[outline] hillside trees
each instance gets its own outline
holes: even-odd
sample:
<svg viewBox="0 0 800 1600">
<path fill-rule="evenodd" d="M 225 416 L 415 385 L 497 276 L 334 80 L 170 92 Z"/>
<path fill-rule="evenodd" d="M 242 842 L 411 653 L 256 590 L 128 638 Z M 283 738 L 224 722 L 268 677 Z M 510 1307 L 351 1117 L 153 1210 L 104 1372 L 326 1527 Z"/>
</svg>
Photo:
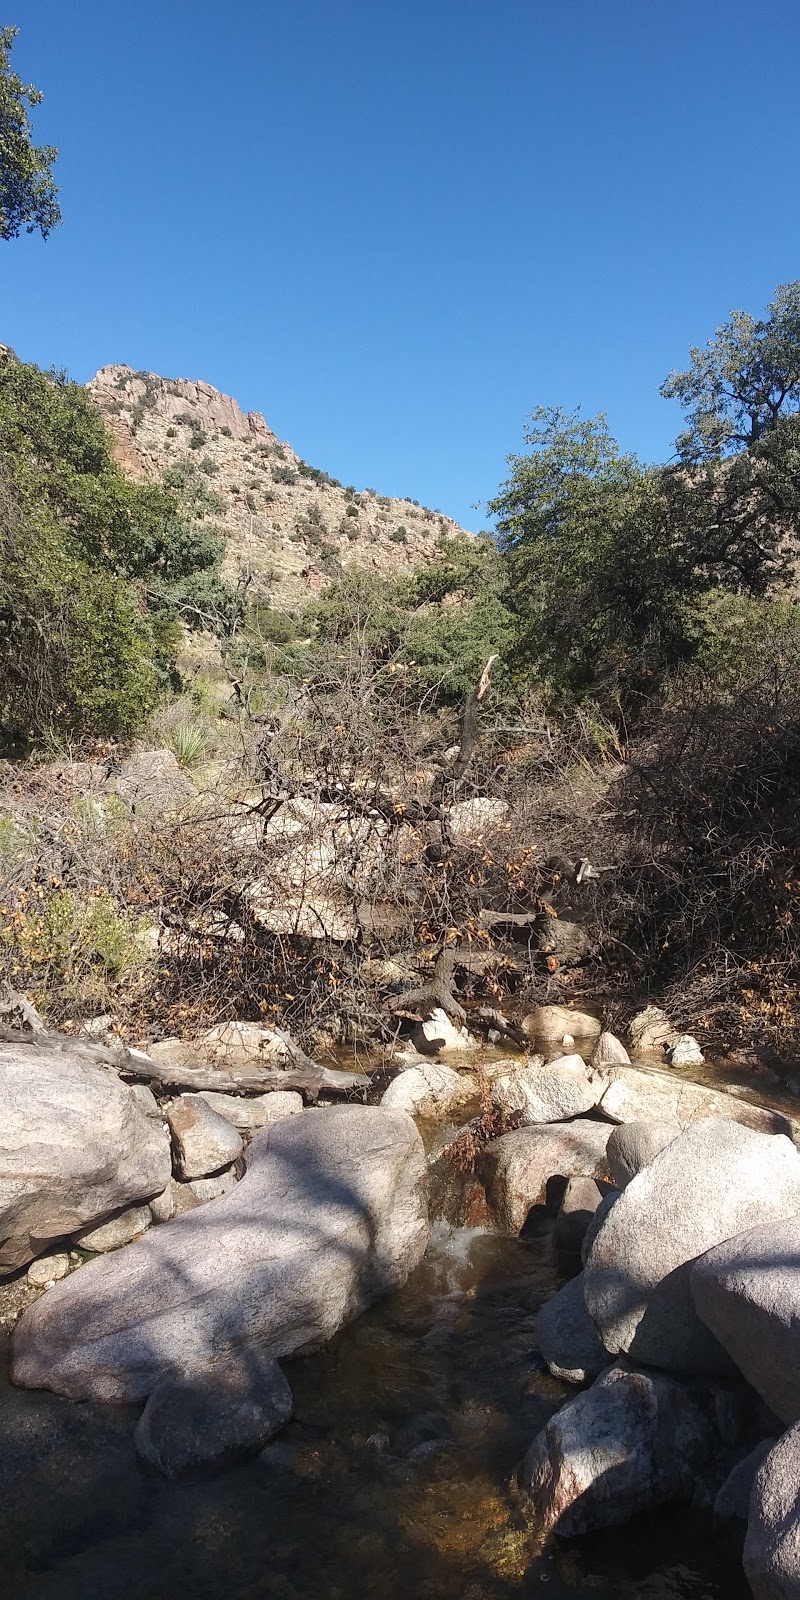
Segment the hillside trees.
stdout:
<svg viewBox="0 0 800 1600">
<path fill-rule="evenodd" d="M 32 85 L 26 85 L 11 66 L 11 52 L 18 30 L 9 26 L 0 28 L 0 239 L 9 240 L 18 237 L 21 231 L 31 233 L 38 230 L 44 239 L 62 219 L 52 169 L 58 151 L 52 146 L 34 146 L 29 109 L 42 103 L 43 95 Z"/>
</svg>

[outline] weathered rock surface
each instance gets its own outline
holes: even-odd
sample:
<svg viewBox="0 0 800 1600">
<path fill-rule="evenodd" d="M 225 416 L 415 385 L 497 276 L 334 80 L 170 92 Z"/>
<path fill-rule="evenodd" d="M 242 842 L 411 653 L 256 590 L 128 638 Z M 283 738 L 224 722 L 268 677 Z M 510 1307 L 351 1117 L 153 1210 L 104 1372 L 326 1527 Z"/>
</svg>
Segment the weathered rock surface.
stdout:
<svg viewBox="0 0 800 1600">
<path fill-rule="evenodd" d="M 271 1123 L 303 1111 L 303 1099 L 299 1092 L 288 1090 L 277 1090 L 271 1093 L 249 1098 L 210 1091 L 202 1091 L 199 1096 L 219 1115 L 223 1117 L 242 1133 L 251 1133 Z"/>
<path fill-rule="evenodd" d="M 648 1006 L 634 1017 L 629 1025 L 628 1034 L 634 1055 L 639 1056 L 657 1056 L 663 1058 L 666 1048 L 672 1045 L 677 1035 L 666 1013 L 656 1006 Z"/>
<path fill-rule="evenodd" d="M 705 1059 L 697 1041 L 693 1036 L 686 1034 L 678 1036 L 673 1045 L 669 1048 L 668 1057 L 671 1065 L 675 1067 L 687 1067 L 703 1065 Z"/>
<path fill-rule="evenodd" d="M 591 1057 L 591 1064 L 593 1068 L 601 1068 L 613 1065 L 630 1065 L 630 1058 L 625 1047 L 614 1034 L 605 1030 L 598 1039 Z"/>
<path fill-rule="evenodd" d="M 143 1113 L 133 1093 L 108 1069 L 67 1053 L 39 1051 L 25 1045 L 1 1045 L 0 1050 L 0 1275 L 14 1270 L 41 1253 L 51 1243 L 105 1218 L 120 1208 L 156 1194 L 165 1188 L 171 1172 L 170 1140 L 159 1122 Z"/>
<path fill-rule="evenodd" d="M 612 1188 L 605 1195 L 590 1220 L 581 1247 L 581 1263 L 585 1267 L 595 1239 L 607 1216 L 619 1197 L 620 1190 Z"/>
<path fill-rule="evenodd" d="M 724 1523 L 732 1521 L 748 1522 L 751 1495 L 756 1475 L 763 1461 L 777 1442 L 773 1437 L 761 1442 L 733 1467 L 716 1494 L 713 1504 L 713 1515 L 716 1523 Z"/>
<path fill-rule="evenodd" d="M 696 1310 L 747 1379 L 781 1420 L 790 1424 L 800 1419 L 800 1205 L 795 1197 L 795 1211 L 779 1220 L 765 1223 L 732 1236 L 708 1251 L 695 1263 L 691 1275 L 691 1290 Z"/>
<path fill-rule="evenodd" d="M 506 801 L 486 797 L 476 797 L 453 804 L 447 813 L 447 821 L 450 832 L 456 843 L 479 839 L 486 833 L 494 832 L 506 822 L 510 814 L 510 807 Z"/>
<path fill-rule="evenodd" d="M 615 1366 L 598 1378 L 591 1388 L 560 1409 L 535 1440 L 517 1473 L 517 1486 L 529 1519 L 543 1538 L 552 1533 L 565 1538 L 627 1522 L 633 1516 L 662 1505 L 691 1501 L 698 1473 L 713 1450 L 714 1436 L 706 1417 L 686 1389 L 668 1377 Z"/>
<path fill-rule="evenodd" d="M 664 1148 L 674 1140 L 682 1131 L 680 1123 L 667 1121 L 644 1121 L 627 1123 L 615 1128 L 608 1141 L 607 1152 L 610 1171 L 615 1184 L 622 1189 Z"/>
<path fill-rule="evenodd" d="M 429 1117 L 444 1113 L 453 1108 L 468 1101 L 476 1092 L 475 1080 L 471 1074 L 461 1074 L 450 1068 L 432 1061 L 421 1061 L 416 1065 L 406 1068 L 389 1084 L 381 1099 L 381 1105 L 388 1109 L 406 1112 L 413 1116 Z"/>
<path fill-rule="evenodd" d="M 230 1194 L 145 1235 L 126 1249 L 91 1262 L 51 1290 L 23 1315 L 14 1336 L 13 1381 L 29 1387 L 46 1386 L 73 1398 L 131 1401 L 145 1400 L 163 1376 L 186 1373 L 252 1347 L 276 1358 L 320 1345 L 380 1295 L 399 1286 L 424 1253 L 428 1237 L 425 1154 L 417 1128 L 405 1114 L 349 1105 L 309 1111 L 260 1131 L 248 1149 L 246 1175 Z"/>
<path fill-rule="evenodd" d="M 188 1470 L 254 1453 L 264 1446 L 291 1417 L 293 1405 L 290 1387 L 277 1362 L 256 1349 L 248 1349 L 213 1367 L 182 1378 L 165 1377 L 150 1394 L 133 1436 L 139 1454 L 169 1478 L 175 1477 Z"/>
<path fill-rule="evenodd" d="M 241 1137 L 230 1121 L 216 1112 L 201 1094 L 185 1094 L 172 1101 L 166 1109 L 166 1116 L 173 1136 L 178 1172 L 182 1178 L 191 1179 L 205 1177 L 233 1163 L 241 1153 L 243 1147 Z"/>
<path fill-rule="evenodd" d="M 76 1237 L 76 1243 L 86 1250 L 101 1253 L 118 1249 L 144 1233 L 154 1220 L 150 1207 L 145 1205 L 128 1208 L 97 1227 L 81 1231 Z"/>
<path fill-rule="evenodd" d="M 28 1268 L 27 1275 L 28 1281 L 35 1286 L 42 1287 L 49 1283 L 59 1281 L 68 1274 L 70 1266 L 70 1259 L 67 1253 L 60 1252 L 49 1255 L 43 1256 L 32 1262 Z"/>
<path fill-rule="evenodd" d="M 589 1177 L 576 1176 L 570 1178 L 564 1192 L 553 1232 L 553 1243 L 555 1248 L 569 1254 L 579 1254 L 589 1226 L 609 1188 Z"/>
<path fill-rule="evenodd" d="M 180 766 L 173 752 L 167 748 L 138 752 L 126 758 L 111 785 L 115 794 L 134 811 L 141 813 L 174 809 L 196 797 L 196 791 L 190 778 Z"/>
<path fill-rule="evenodd" d="M 555 1005 L 544 1005 L 536 1008 L 523 1019 L 522 1026 L 526 1034 L 546 1040 L 561 1042 L 566 1034 L 573 1039 L 591 1039 L 599 1037 L 602 1031 L 600 1020 L 588 1013 L 567 1007 Z"/>
<path fill-rule="evenodd" d="M 586 1261 L 586 1305 L 606 1348 L 614 1354 L 629 1353 L 635 1360 L 680 1373 L 721 1374 L 731 1370 L 730 1359 L 700 1319 L 690 1289 L 691 1268 L 699 1256 L 754 1222 L 783 1216 L 800 1207 L 800 1154 L 786 1137 L 762 1135 L 730 1121 L 708 1119 L 692 1125 L 660 1152 L 623 1190 L 598 1231 Z"/>
<path fill-rule="evenodd" d="M 792 1121 L 781 1113 L 755 1105 L 732 1094 L 723 1093 L 654 1068 L 633 1066 L 607 1069 L 611 1080 L 600 1101 L 600 1109 L 610 1120 L 620 1123 L 647 1121 L 677 1121 L 682 1127 L 707 1117 L 722 1117 L 767 1134 L 781 1133 L 791 1137 L 794 1131 Z"/>
<path fill-rule="evenodd" d="M 544 1066 L 517 1067 L 494 1079 L 491 1089 L 492 1104 L 497 1108 L 518 1115 L 523 1125 L 562 1122 L 583 1114 L 597 1105 L 606 1087 L 606 1081 L 588 1070 L 580 1056 L 570 1055 Z"/>
<path fill-rule="evenodd" d="M 221 1172 L 205 1177 L 189 1180 L 182 1186 L 188 1190 L 198 1204 L 204 1204 L 211 1200 L 215 1200 L 235 1189 L 237 1181 L 235 1168 L 227 1168 Z"/>
<path fill-rule="evenodd" d="M 194 1040 L 169 1039 L 150 1046 L 148 1053 L 152 1060 L 172 1066 L 211 1064 L 224 1072 L 235 1072 L 252 1067 L 273 1069 L 286 1061 L 288 1053 L 285 1041 L 272 1031 L 255 1023 L 243 1021 L 230 1021 L 213 1027 Z"/>
<path fill-rule="evenodd" d="M 534 1329 L 537 1345 L 552 1375 L 565 1381 L 576 1384 L 591 1382 L 611 1364 L 612 1359 L 602 1344 L 585 1307 L 583 1273 L 566 1283 L 541 1309 L 536 1316 Z"/>
<path fill-rule="evenodd" d="M 533 1206 L 545 1200 L 548 1181 L 557 1176 L 568 1178 L 576 1175 L 602 1177 L 606 1171 L 605 1150 L 610 1131 L 608 1124 L 579 1119 L 574 1122 L 523 1127 L 503 1135 L 489 1144 L 482 1155 L 481 1166 L 489 1202 L 501 1227 L 511 1235 L 519 1232 Z"/>
<path fill-rule="evenodd" d="M 758 1468 L 751 1495 L 749 1520 L 743 1555 L 745 1571 L 756 1600 L 797 1600 L 800 1595 L 800 1423 L 791 1428 L 777 1443 Z"/>
</svg>

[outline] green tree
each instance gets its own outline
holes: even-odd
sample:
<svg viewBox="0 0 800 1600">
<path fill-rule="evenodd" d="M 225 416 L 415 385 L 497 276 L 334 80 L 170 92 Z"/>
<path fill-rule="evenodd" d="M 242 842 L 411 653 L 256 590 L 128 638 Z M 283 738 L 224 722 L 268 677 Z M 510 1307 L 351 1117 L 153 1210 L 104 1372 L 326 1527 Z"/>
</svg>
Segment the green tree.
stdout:
<svg viewBox="0 0 800 1600">
<path fill-rule="evenodd" d="M 52 146 L 34 146 L 29 110 L 41 103 L 43 96 L 33 85 L 26 85 L 11 66 L 11 49 L 19 31 L 13 27 L 0 27 L 0 239 L 7 240 L 18 237 L 21 231 L 31 233 L 38 230 L 44 239 L 62 219 L 52 169 L 59 152 Z"/>
<path fill-rule="evenodd" d="M 675 442 L 682 461 L 692 463 L 721 458 L 753 446 L 784 418 L 800 411 L 800 280 L 779 286 L 763 320 L 735 310 L 703 348 L 691 347 L 689 368 L 682 372 L 672 372 L 659 390 L 664 397 L 677 399 L 687 412 L 689 426 Z"/>
</svg>

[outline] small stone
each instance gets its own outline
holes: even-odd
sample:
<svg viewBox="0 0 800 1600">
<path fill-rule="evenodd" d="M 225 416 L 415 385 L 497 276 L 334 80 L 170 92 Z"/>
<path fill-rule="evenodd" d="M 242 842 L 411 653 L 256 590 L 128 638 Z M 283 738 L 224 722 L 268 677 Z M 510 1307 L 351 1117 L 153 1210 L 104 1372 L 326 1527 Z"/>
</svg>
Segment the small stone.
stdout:
<svg viewBox="0 0 800 1600">
<path fill-rule="evenodd" d="M 682 1132 L 679 1122 L 661 1121 L 643 1121 L 623 1124 L 614 1129 L 607 1146 L 607 1154 L 610 1171 L 615 1184 L 622 1189 L 664 1148 Z"/>
<path fill-rule="evenodd" d="M 592 1068 L 600 1068 L 610 1065 L 630 1065 L 630 1058 L 626 1049 L 619 1039 L 609 1031 L 604 1031 L 600 1036 L 594 1048 L 591 1059 Z"/>
<path fill-rule="evenodd" d="M 239 1132 L 223 1117 L 217 1114 L 200 1094 L 185 1094 L 173 1101 L 167 1109 L 167 1117 L 174 1141 L 179 1175 L 185 1179 L 201 1178 L 217 1172 L 233 1163 L 242 1152 L 242 1141 Z"/>
<path fill-rule="evenodd" d="M 27 1271 L 27 1280 L 33 1285 L 39 1287 L 46 1287 L 48 1283 L 58 1281 L 66 1276 L 69 1270 L 71 1256 L 65 1254 L 57 1253 L 52 1255 L 41 1257 L 31 1263 Z"/>
<path fill-rule="evenodd" d="M 705 1060 L 697 1040 L 689 1034 L 679 1036 L 668 1052 L 668 1059 L 673 1067 L 687 1067 L 703 1065 Z"/>
<path fill-rule="evenodd" d="M 389 1449 L 390 1443 L 390 1439 L 388 1434 L 380 1431 L 376 1431 L 366 1438 L 366 1448 L 375 1453 L 384 1453 Z"/>
<path fill-rule="evenodd" d="M 236 1176 L 233 1167 L 228 1170 L 208 1177 L 190 1180 L 186 1186 L 200 1205 L 216 1199 L 229 1192 L 236 1186 Z"/>
<path fill-rule="evenodd" d="M 149 1204 L 130 1208 L 93 1229 L 84 1230 L 76 1236 L 82 1248 L 97 1253 L 105 1253 L 122 1247 L 141 1235 L 149 1228 L 153 1219 Z"/>
</svg>

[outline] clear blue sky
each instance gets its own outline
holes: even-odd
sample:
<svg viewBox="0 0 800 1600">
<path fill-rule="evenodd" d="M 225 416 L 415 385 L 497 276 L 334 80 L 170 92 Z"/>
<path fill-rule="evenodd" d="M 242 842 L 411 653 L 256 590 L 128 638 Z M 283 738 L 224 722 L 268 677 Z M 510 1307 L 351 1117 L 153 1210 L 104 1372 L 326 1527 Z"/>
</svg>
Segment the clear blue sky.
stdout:
<svg viewBox="0 0 800 1600">
<path fill-rule="evenodd" d="M 27 359 L 64 366 L 81 381 L 110 361 L 209 381 L 256 410 L 307 459 L 347 482 L 414 497 L 477 527 L 487 520 L 470 506 L 491 496 L 537 402 L 606 410 L 621 442 L 651 460 L 666 456 L 680 423 L 678 408 L 657 396 L 658 384 L 736 305 L 759 311 L 777 283 L 800 276 L 799 145 L 800 5 L 790 0 L 532 0 L 71 0 L 11 0 L 4 19 L 21 27 L 14 64 L 46 92 L 36 123 L 38 138 L 59 144 L 64 225 L 46 244 L 29 237 L 0 247 L 1 338 Z"/>
</svg>

